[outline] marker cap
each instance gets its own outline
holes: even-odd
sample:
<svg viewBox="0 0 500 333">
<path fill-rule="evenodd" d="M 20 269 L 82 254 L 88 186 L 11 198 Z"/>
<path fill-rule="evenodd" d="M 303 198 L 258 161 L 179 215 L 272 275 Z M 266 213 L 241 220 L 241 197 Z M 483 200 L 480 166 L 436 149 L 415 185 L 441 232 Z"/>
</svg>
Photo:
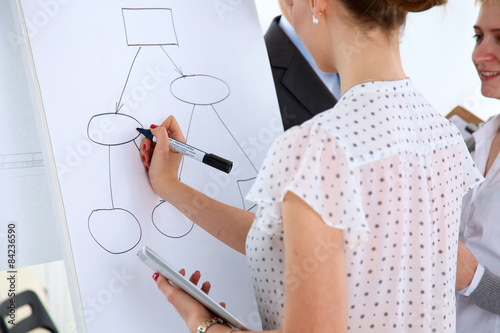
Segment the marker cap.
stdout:
<svg viewBox="0 0 500 333">
<path fill-rule="evenodd" d="M 215 168 L 226 173 L 230 173 L 231 170 L 234 163 L 230 161 L 220 157 L 216 155 L 207 153 L 204 157 L 202 162 Z"/>
</svg>

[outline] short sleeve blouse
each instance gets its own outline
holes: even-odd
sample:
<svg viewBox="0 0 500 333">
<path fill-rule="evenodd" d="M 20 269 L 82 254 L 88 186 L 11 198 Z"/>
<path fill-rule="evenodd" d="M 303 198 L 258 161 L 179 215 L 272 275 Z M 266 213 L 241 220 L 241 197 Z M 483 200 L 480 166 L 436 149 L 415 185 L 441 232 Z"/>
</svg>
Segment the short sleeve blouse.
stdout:
<svg viewBox="0 0 500 333">
<path fill-rule="evenodd" d="M 390 332 L 454 332 L 455 322 L 454 283 L 455 279 L 457 238 L 462 195 L 482 178 L 475 168 L 458 131 L 452 124 L 437 113 L 408 80 L 366 83 L 350 88 L 333 109 L 324 112 L 307 122 L 284 133 L 273 145 L 247 198 L 258 205 L 255 221 L 247 239 L 247 258 L 252 275 L 261 316 L 265 329 L 281 327 L 284 303 L 284 281 L 286 275 L 284 261 L 281 203 L 285 194 L 290 191 L 299 196 L 320 215 L 327 225 L 343 230 L 349 298 L 349 330 L 355 332 L 379 331 Z"/>
</svg>

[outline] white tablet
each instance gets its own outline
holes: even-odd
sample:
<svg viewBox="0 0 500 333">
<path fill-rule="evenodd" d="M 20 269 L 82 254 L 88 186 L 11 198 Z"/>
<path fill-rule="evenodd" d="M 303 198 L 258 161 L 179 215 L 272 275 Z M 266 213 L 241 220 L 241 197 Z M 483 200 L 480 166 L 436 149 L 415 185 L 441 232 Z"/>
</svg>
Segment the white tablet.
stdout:
<svg viewBox="0 0 500 333">
<path fill-rule="evenodd" d="M 143 262 L 154 271 L 159 273 L 169 280 L 171 283 L 180 288 L 197 300 L 213 313 L 231 325 L 232 327 L 237 329 L 251 331 L 246 324 L 241 321 L 215 301 L 204 292 L 188 280 L 145 245 L 143 249 L 138 252 L 138 256 L 141 260 Z"/>
</svg>

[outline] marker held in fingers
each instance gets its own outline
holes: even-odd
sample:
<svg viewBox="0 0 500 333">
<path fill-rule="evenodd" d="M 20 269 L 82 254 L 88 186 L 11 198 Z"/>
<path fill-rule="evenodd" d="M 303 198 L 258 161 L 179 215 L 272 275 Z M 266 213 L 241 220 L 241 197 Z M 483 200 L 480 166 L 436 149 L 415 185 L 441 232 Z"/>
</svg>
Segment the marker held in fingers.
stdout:
<svg viewBox="0 0 500 333">
<path fill-rule="evenodd" d="M 226 173 L 230 173 L 230 172 L 234 163 L 230 161 L 211 153 L 207 153 L 192 146 L 169 137 L 169 141 L 171 149 L 184 155 L 195 159 L 201 162 L 217 169 Z M 156 143 L 157 141 L 156 137 L 153 135 L 149 129 L 137 128 L 138 131 L 147 138 L 151 140 Z"/>
</svg>

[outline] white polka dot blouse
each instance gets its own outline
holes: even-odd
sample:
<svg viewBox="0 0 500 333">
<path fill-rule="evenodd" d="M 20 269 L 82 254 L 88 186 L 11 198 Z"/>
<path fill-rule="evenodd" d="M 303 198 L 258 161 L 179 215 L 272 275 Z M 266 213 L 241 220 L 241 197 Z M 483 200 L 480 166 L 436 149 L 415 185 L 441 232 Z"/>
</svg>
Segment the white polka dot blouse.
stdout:
<svg viewBox="0 0 500 333">
<path fill-rule="evenodd" d="M 255 221 L 247 237 L 246 252 L 264 330 L 281 328 L 285 303 L 284 286 L 288 273 L 285 268 L 281 206 L 284 195 L 289 191 L 295 193 L 319 214 L 327 225 L 343 230 L 348 290 L 348 323 L 350 332 L 455 332 L 455 291 L 456 253 L 462 196 L 482 178 L 474 165 L 457 129 L 436 111 L 416 89 L 410 79 L 395 81 L 377 81 L 357 85 L 346 92 L 333 109 L 323 112 L 307 122 L 284 133 L 273 145 L 247 198 L 258 205 Z"/>
</svg>

